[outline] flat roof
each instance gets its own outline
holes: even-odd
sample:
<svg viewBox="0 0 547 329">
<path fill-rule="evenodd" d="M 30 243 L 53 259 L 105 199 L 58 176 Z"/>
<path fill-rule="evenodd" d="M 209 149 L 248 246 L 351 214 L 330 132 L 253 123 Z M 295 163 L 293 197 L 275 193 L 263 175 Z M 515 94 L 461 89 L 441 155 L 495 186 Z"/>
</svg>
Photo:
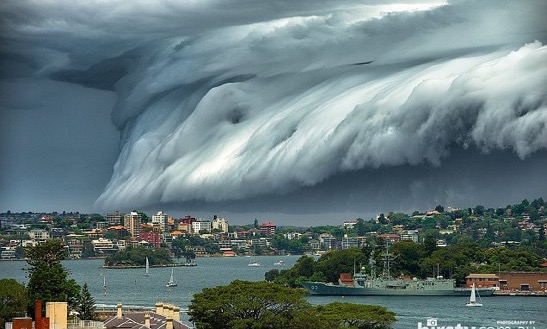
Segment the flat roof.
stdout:
<svg viewBox="0 0 547 329">
<path fill-rule="evenodd" d="M 490 278 L 494 279 L 495 278 L 499 279 L 499 277 L 495 274 L 486 274 L 476 273 L 472 273 L 465 277 L 467 278 L 465 279 L 470 278 Z"/>
</svg>

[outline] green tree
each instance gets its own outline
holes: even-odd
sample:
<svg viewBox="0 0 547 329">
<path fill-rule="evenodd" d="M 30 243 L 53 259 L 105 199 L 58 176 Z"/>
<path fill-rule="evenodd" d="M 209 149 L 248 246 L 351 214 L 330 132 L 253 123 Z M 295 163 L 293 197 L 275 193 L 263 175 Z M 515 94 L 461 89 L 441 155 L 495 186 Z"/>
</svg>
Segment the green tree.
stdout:
<svg viewBox="0 0 547 329">
<path fill-rule="evenodd" d="M 357 222 L 355 226 L 356 231 L 358 236 L 364 236 L 366 232 L 366 227 L 363 219 L 359 218 L 358 220 L 357 218 Z"/>
<path fill-rule="evenodd" d="M 430 255 L 437 249 L 435 236 L 431 235 L 427 235 L 424 240 L 424 248 L 425 254 L 429 256 Z"/>
<path fill-rule="evenodd" d="M 321 272 L 329 282 L 337 282 L 341 273 L 354 273 L 354 267 L 359 265 L 369 263 L 361 249 L 347 249 L 345 250 L 336 250 L 327 253 L 320 258 L 315 265 L 314 272 Z"/>
<path fill-rule="evenodd" d="M 279 285 L 265 282 L 250 282 L 235 280 L 227 286 L 221 286 L 203 289 L 200 293 L 195 294 L 189 306 L 189 313 L 190 319 L 199 329 L 258 328 L 318 328 L 312 324 L 318 321 L 309 321 L 310 314 L 314 314 L 314 308 L 303 299 L 305 292 L 301 290 L 296 290 Z"/>
<path fill-rule="evenodd" d="M 4 329 L 4 325 L 6 321 L 11 321 L 12 318 L 17 317 L 21 317 L 25 315 L 27 308 L 27 292 L 25 286 L 12 279 L 0 279 L 0 328 Z"/>
<path fill-rule="evenodd" d="M 95 301 L 88 289 L 87 283 L 83 284 L 81 293 L 79 297 L 79 304 L 76 310 L 80 313 L 79 318 L 85 320 L 95 320 Z"/>
<path fill-rule="evenodd" d="M 80 288 L 74 279 L 70 279 L 68 271 L 62 266 L 61 262 L 65 257 L 66 254 L 63 246 L 59 240 L 49 240 L 49 241 L 27 249 L 25 253 L 30 267 L 28 270 L 29 274 L 28 293 L 29 311 L 33 309 L 35 300 L 42 299 L 44 307 L 46 302 L 61 301 L 67 302 L 70 309 L 74 309 L 77 307 Z"/>
<path fill-rule="evenodd" d="M 388 311 L 386 307 L 374 305 L 354 304 L 338 302 L 334 302 L 323 306 L 317 306 L 317 310 L 322 321 L 324 323 L 330 328 L 344 328 L 367 329 L 379 329 L 390 328 L 392 324 L 396 321 L 395 313 Z"/>
</svg>

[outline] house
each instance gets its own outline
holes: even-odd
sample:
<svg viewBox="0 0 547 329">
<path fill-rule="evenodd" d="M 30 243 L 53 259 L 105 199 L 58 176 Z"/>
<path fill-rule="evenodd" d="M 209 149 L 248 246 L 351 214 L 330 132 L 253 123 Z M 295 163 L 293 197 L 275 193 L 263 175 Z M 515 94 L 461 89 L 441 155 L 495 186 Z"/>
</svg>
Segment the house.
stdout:
<svg viewBox="0 0 547 329">
<path fill-rule="evenodd" d="M 157 302 L 154 311 L 134 312 L 128 312 L 124 314 L 121 303 L 117 305 L 117 311 L 116 316 L 110 318 L 104 321 L 104 324 L 107 329 L 116 329 L 120 328 L 127 329 L 189 329 L 189 327 L 181 322 L 180 315 L 180 308 L 174 305 Z"/>
<path fill-rule="evenodd" d="M 465 277 L 466 281 L 466 286 L 471 288 L 474 282 L 477 288 L 499 287 L 499 278 L 497 275 L 493 274 L 482 274 L 472 273 Z"/>
</svg>

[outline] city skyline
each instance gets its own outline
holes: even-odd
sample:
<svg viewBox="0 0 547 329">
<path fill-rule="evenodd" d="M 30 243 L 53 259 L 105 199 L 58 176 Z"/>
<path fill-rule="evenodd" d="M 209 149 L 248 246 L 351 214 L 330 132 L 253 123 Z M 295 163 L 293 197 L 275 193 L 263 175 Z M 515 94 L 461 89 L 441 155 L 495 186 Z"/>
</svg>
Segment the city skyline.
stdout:
<svg viewBox="0 0 547 329">
<path fill-rule="evenodd" d="M 167 1 L 157 5 L 150 2 L 9 2 L 1 4 L 0 77 L 0 212 L 43 211 L 98 213 L 137 210 L 151 214 L 157 211 L 207 218 L 217 215 L 243 223 L 256 219 L 292 225 L 317 225 L 357 218 L 369 218 L 379 213 L 423 211 L 439 205 L 458 207 L 496 207 L 547 196 L 547 64 L 547 27 L 543 15 L 547 6 L 541 1 L 382 1 L 266 1 L 255 3 L 238 0 L 228 3 Z"/>
</svg>

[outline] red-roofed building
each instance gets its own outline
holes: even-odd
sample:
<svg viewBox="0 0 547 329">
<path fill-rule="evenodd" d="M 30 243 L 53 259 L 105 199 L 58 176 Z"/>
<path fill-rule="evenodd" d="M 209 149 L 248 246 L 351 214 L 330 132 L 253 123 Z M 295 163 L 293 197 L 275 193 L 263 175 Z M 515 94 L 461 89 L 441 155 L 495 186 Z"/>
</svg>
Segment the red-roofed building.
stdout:
<svg viewBox="0 0 547 329">
<path fill-rule="evenodd" d="M 261 224 L 261 226 L 259 228 L 260 232 L 266 235 L 271 235 L 275 234 L 276 229 L 276 225 L 270 222 L 268 222 Z"/>
<path fill-rule="evenodd" d="M 121 225 L 116 225 L 118 226 L 109 226 L 107 230 L 114 233 L 119 237 L 124 237 L 128 236 L 129 233 L 128 232 L 125 228 L 125 227 Z"/>
</svg>

